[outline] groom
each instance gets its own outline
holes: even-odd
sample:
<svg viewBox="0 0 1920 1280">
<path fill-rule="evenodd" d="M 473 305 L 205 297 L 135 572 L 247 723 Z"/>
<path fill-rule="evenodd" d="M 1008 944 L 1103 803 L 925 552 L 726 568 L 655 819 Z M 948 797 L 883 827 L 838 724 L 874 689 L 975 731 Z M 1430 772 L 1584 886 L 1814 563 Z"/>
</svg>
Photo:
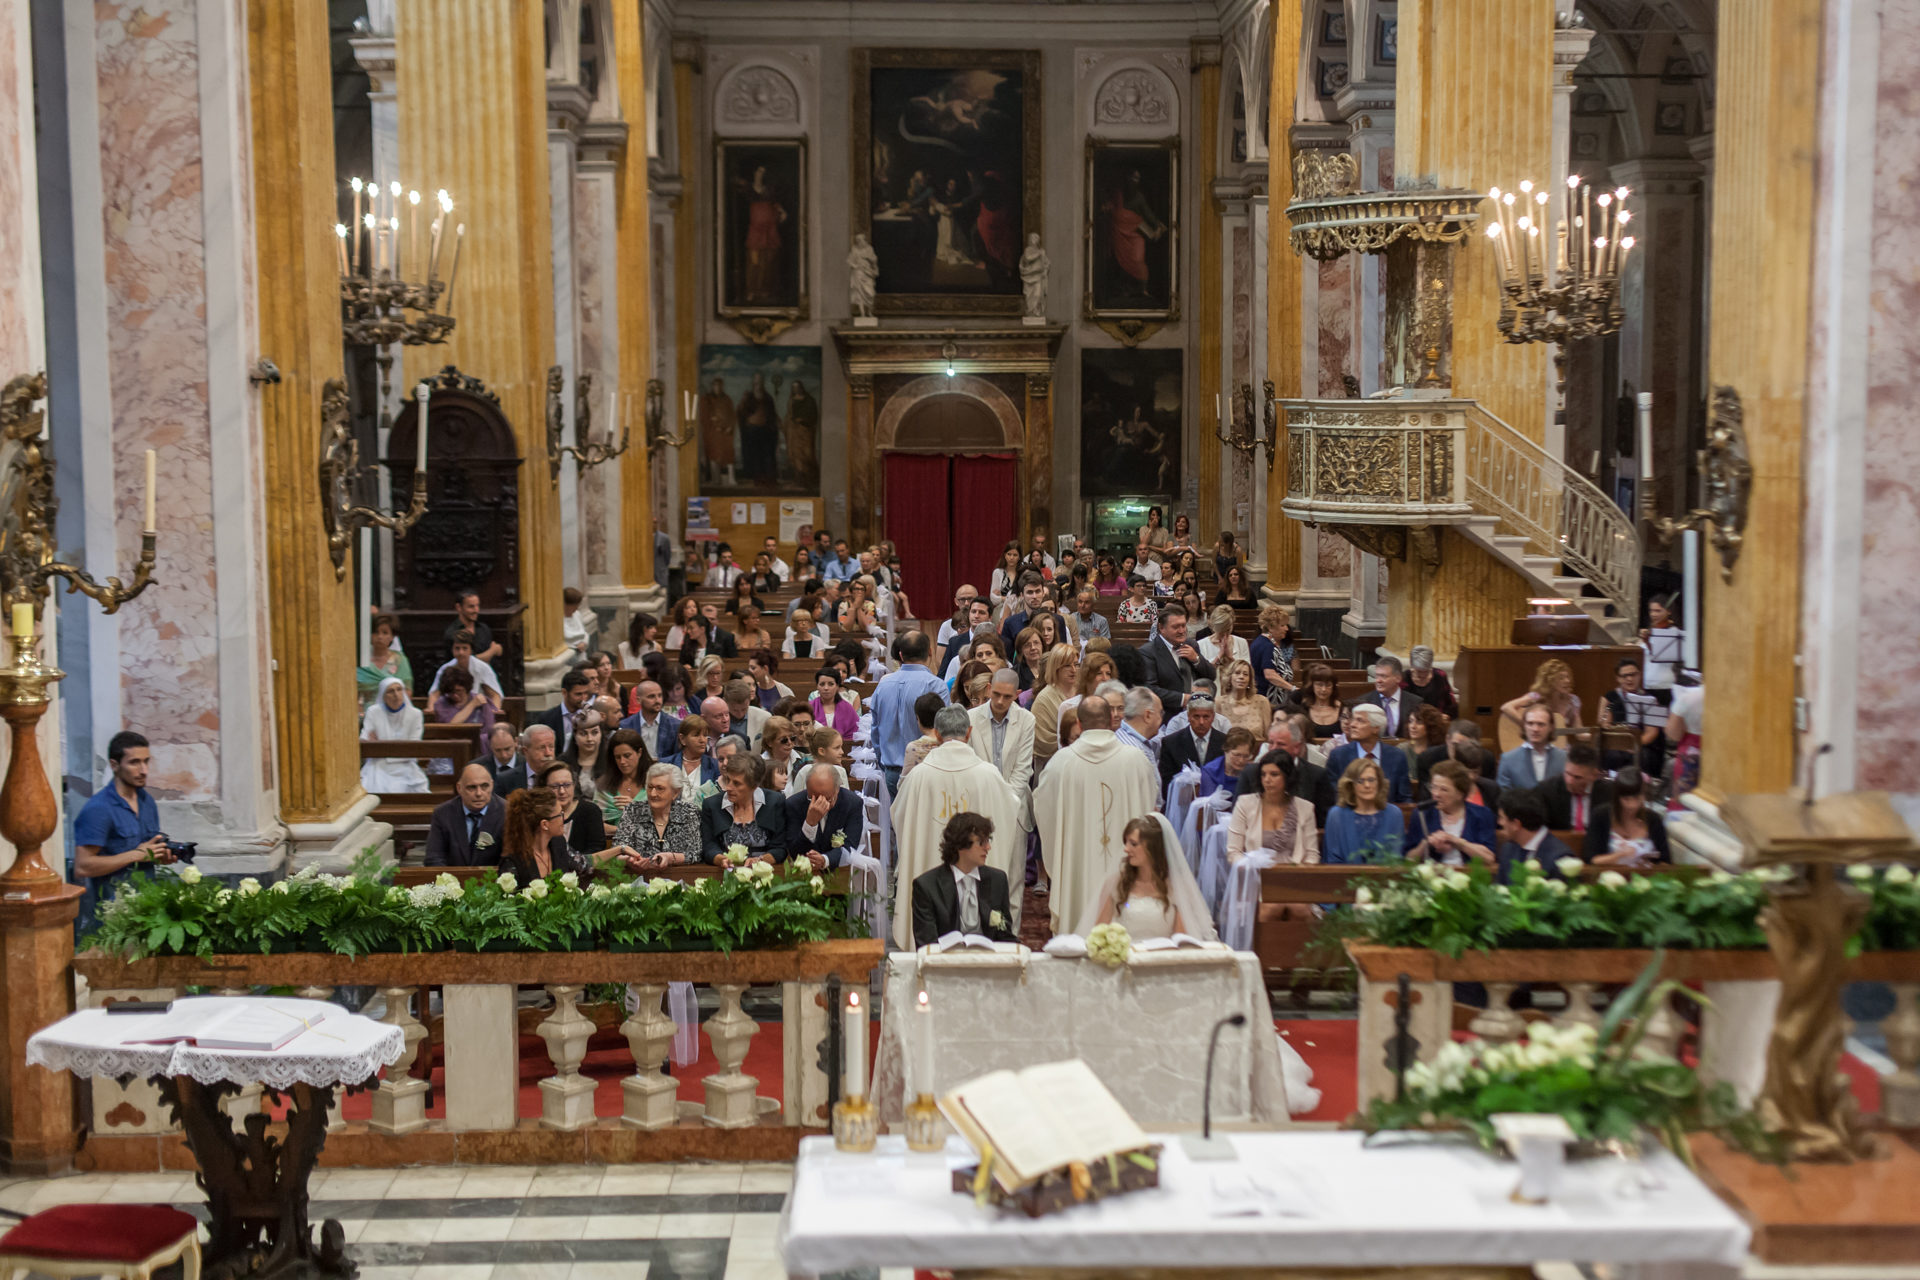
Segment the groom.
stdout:
<svg viewBox="0 0 1920 1280">
<path fill-rule="evenodd" d="M 941 864 L 912 881 L 912 936 L 915 949 L 936 943 L 941 936 L 951 932 L 983 934 L 997 942 L 1018 941 L 1010 930 L 1009 883 L 1005 872 L 987 865 L 994 828 L 992 821 L 979 813 L 963 812 L 948 820 L 940 841 Z"/>
</svg>

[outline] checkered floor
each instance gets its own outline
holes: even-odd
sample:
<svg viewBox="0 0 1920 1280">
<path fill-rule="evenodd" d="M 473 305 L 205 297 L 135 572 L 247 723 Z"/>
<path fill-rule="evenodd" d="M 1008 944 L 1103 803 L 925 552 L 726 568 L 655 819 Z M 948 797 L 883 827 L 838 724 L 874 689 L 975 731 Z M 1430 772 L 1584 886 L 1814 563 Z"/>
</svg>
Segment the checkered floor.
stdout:
<svg viewBox="0 0 1920 1280">
<path fill-rule="evenodd" d="M 396 1170 L 321 1170 L 311 1182 L 313 1220 L 339 1219 L 363 1280 L 787 1280 L 776 1246 L 777 1221 L 792 1179 L 786 1164 L 681 1164 L 604 1167 L 461 1166 Z M 70 1202 L 160 1202 L 192 1211 L 204 1207 L 189 1175 L 130 1174 L 19 1181 L 0 1187 L 0 1206 L 21 1213 Z M 910 1271 L 867 1272 L 864 1280 L 911 1280 Z"/>
</svg>

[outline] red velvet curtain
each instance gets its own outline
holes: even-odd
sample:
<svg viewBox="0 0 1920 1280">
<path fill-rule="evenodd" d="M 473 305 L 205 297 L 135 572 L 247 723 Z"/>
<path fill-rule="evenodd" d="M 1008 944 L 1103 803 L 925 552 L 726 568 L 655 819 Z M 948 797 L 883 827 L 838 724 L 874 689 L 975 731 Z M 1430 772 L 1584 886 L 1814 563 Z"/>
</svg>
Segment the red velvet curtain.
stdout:
<svg viewBox="0 0 1920 1280">
<path fill-rule="evenodd" d="M 950 606 L 954 585 L 950 575 L 950 476 L 952 459 L 944 455 L 889 453 L 885 455 L 885 534 L 897 547 L 910 603 L 921 616 L 940 617 Z"/>
<path fill-rule="evenodd" d="M 1018 471 L 1016 458 L 1012 454 L 961 455 L 953 458 L 951 526 L 952 531 L 951 584 L 941 595 L 923 600 L 916 586 L 909 598 L 923 618 L 937 617 L 951 607 L 952 592 L 962 583 L 972 583 L 984 598 L 989 590 L 991 573 L 1005 544 L 1017 536 Z"/>
</svg>

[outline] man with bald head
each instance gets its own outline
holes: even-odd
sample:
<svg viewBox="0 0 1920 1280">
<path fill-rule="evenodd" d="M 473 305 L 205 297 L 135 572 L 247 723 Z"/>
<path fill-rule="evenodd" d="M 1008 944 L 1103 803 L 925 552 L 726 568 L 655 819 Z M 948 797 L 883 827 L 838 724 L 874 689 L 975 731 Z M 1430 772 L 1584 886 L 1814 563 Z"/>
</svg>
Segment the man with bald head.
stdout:
<svg viewBox="0 0 1920 1280">
<path fill-rule="evenodd" d="M 711 740 L 717 742 L 732 730 L 731 712 L 724 698 L 709 696 L 700 703 L 700 714 L 709 727 Z"/>
<path fill-rule="evenodd" d="M 1020 687 L 1018 673 L 1005 666 L 992 674 L 987 701 L 969 711 L 970 730 L 969 743 L 978 757 L 996 768 L 1021 803 L 1021 833 L 1031 830 L 1030 788 L 1034 759 L 1035 720 L 1031 712 L 1017 703 Z M 1002 839 L 1014 839 L 1014 833 L 1005 833 Z"/>
<path fill-rule="evenodd" d="M 495 779 L 484 763 L 475 760 L 463 767 L 456 780 L 456 796 L 436 808 L 431 816 L 424 861 L 427 866 L 497 866 L 500 857 L 505 805 L 494 793 Z"/>
<path fill-rule="evenodd" d="M 1035 823 L 1050 884 L 1049 904 L 1054 934 L 1076 930 L 1106 877 L 1119 869 L 1124 856 L 1123 831 L 1129 821 L 1152 813 L 1160 796 L 1158 770 L 1145 753 L 1116 736 L 1114 708 L 1105 697 L 1085 697 L 1075 711 L 1082 731 L 1076 740 L 1049 759 L 1033 798 Z"/>
<path fill-rule="evenodd" d="M 804 790 L 786 797 L 789 858 L 808 858 L 816 872 L 848 865 L 854 856 L 864 853 L 864 803 L 858 795 L 841 787 L 835 765 L 817 762 L 807 768 Z"/>
</svg>

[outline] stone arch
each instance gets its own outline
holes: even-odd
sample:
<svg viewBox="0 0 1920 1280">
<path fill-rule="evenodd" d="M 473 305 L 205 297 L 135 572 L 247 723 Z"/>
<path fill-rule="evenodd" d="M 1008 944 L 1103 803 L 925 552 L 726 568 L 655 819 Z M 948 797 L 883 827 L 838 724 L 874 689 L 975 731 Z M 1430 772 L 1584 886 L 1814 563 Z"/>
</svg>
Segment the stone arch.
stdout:
<svg viewBox="0 0 1920 1280">
<path fill-rule="evenodd" d="M 955 444 L 956 449 L 1020 449 L 1023 443 L 1024 420 L 1020 409 L 1002 389 L 988 380 L 967 374 L 958 374 L 950 378 L 943 374 L 929 374 L 907 383 L 892 394 L 881 408 L 875 423 L 876 448 L 882 450 L 901 448 L 931 450 L 927 444 L 897 443 L 902 425 L 917 406 L 940 397 L 955 396 L 966 398 L 983 406 L 1000 428 L 1000 438 L 997 442 L 968 440 Z"/>
<path fill-rule="evenodd" d="M 772 58 L 757 54 L 725 73 L 717 83 L 712 101 L 716 133 L 728 136 L 764 136 L 783 137 L 803 135 L 807 128 L 806 97 L 801 88 L 802 78 L 793 69 L 779 65 Z"/>
<path fill-rule="evenodd" d="M 1180 136 L 1182 102 L 1177 86 L 1164 70 L 1143 58 L 1124 58 L 1104 67 L 1101 81 L 1089 100 L 1089 133 L 1102 138 L 1162 138 Z"/>
</svg>

